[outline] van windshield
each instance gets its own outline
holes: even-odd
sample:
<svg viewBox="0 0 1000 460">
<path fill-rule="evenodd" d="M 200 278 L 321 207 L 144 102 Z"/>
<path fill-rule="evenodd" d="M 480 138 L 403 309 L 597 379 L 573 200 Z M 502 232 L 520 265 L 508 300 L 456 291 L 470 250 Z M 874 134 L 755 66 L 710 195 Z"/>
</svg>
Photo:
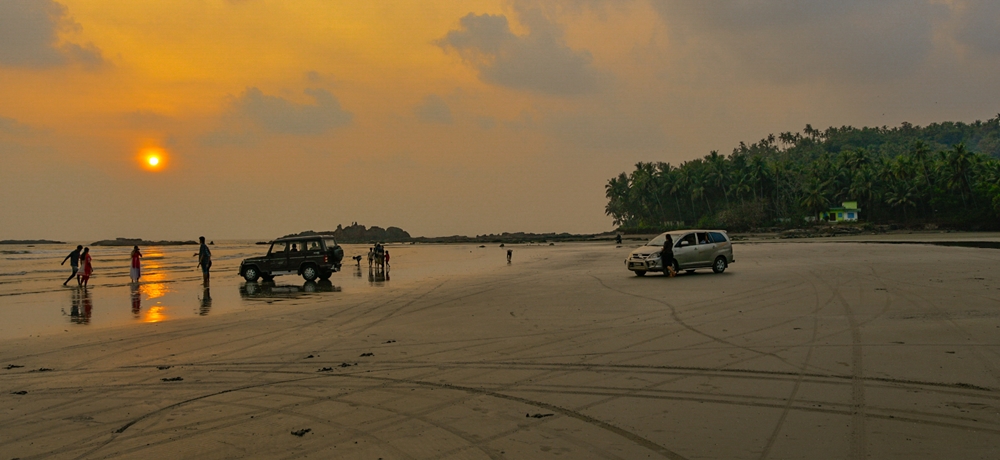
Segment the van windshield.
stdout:
<svg viewBox="0 0 1000 460">
<path fill-rule="evenodd" d="M 646 245 L 649 246 L 663 246 L 666 238 L 666 234 L 662 234 L 649 241 Z M 676 244 L 677 241 L 677 235 L 671 235 L 672 239 Z"/>
</svg>

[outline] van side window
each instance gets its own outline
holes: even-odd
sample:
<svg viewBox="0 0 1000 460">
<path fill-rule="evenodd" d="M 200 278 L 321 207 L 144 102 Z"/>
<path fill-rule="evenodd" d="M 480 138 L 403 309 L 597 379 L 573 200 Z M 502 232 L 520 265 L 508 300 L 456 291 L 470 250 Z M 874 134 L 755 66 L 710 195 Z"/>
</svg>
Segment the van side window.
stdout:
<svg viewBox="0 0 1000 460">
<path fill-rule="evenodd" d="M 698 232 L 697 235 L 698 244 L 708 244 L 709 242 L 708 238 L 708 234 L 703 232 Z"/>
<path fill-rule="evenodd" d="M 728 241 L 724 234 L 723 234 L 719 232 L 709 232 L 709 236 L 710 236 L 712 242 L 717 243 L 724 243 Z"/>
<path fill-rule="evenodd" d="M 686 235 L 682 238 L 676 243 L 675 247 L 681 247 L 682 243 L 688 246 L 696 244 L 695 234 L 691 233 Z"/>
<path fill-rule="evenodd" d="M 283 255 L 287 248 L 287 243 L 283 242 L 279 243 L 274 243 L 271 249 L 270 254 L 279 255 Z"/>
</svg>

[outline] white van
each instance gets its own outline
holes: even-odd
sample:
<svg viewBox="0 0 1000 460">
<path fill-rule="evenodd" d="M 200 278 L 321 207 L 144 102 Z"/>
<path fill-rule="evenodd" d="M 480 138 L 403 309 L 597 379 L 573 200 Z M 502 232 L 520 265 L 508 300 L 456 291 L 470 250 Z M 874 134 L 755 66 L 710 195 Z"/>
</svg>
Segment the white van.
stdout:
<svg viewBox="0 0 1000 460">
<path fill-rule="evenodd" d="M 676 271 L 684 270 L 691 272 L 698 268 L 712 268 L 715 273 L 723 273 L 730 263 L 735 262 L 731 242 L 725 230 L 700 230 L 696 229 L 667 232 L 659 235 L 648 242 L 643 246 L 631 252 L 625 262 L 628 269 L 634 272 L 638 276 L 643 276 L 648 272 L 665 272 L 665 262 L 661 259 L 661 254 L 667 234 L 671 236 L 673 243 L 673 260 L 666 263 L 671 263 Z"/>
</svg>

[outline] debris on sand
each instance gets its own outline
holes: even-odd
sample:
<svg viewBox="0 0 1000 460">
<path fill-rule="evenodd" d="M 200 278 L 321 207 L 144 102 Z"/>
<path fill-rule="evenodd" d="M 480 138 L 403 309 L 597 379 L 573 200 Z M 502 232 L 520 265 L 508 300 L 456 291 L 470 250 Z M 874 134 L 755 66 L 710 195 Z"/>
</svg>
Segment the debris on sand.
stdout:
<svg viewBox="0 0 1000 460">
<path fill-rule="evenodd" d="M 31 372 L 46 372 L 53 371 L 53 369 L 49 368 L 38 368 L 40 369 L 28 371 Z"/>
<path fill-rule="evenodd" d="M 554 416 L 554 414 L 552 413 L 543 414 L 541 413 L 537 413 L 533 414 L 526 414 L 526 419 L 527 417 L 540 419 L 545 417 Z"/>
<path fill-rule="evenodd" d="M 27 391 L 21 390 L 19 391 L 10 392 L 12 393 L 10 394 L 17 395 L 26 395 L 27 393 Z"/>
<path fill-rule="evenodd" d="M 307 433 L 311 432 L 311 428 L 304 428 L 306 429 L 294 430 L 296 431 L 291 431 L 291 434 L 299 437 L 303 437 Z"/>
<path fill-rule="evenodd" d="M 167 370 L 171 368 L 173 366 L 168 365 L 165 365 L 161 366 L 157 366 L 157 369 L 160 370 Z"/>
<path fill-rule="evenodd" d="M 9 364 L 8 366 L 4 367 L 4 369 L 9 370 L 17 368 L 22 368 L 25 366 L 21 365 Z"/>
<path fill-rule="evenodd" d="M 395 340 L 389 340 L 383 343 L 387 344 L 394 343 L 397 341 Z"/>
<path fill-rule="evenodd" d="M 370 357 L 374 356 L 374 353 L 368 352 L 369 353 L 364 353 L 359 356 L 361 357 Z"/>
<path fill-rule="evenodd" d="M 161 378 L 161 381 L 166 382 L 183 381 L 183 378 L 181 377 L 174 377 L 172 378 Z"/>
<path fill-rule="evenodd" d="M 315 357 L 315 356 L 311 354 L 307 356 L 303 359 L 311 359 Z"/>
<path fill-rule="evenodd" d="M 344 362 L 339 365 L 339 367 L 343 368 L 352 366 L 351 364 Z"/>
<path fill-rule="evenodd" d="M 334 370 L 333 368 L 329 367 L 324 367 L 322 368 L 317 370 L 317 372 L 329 372 Z"/>
</svg>

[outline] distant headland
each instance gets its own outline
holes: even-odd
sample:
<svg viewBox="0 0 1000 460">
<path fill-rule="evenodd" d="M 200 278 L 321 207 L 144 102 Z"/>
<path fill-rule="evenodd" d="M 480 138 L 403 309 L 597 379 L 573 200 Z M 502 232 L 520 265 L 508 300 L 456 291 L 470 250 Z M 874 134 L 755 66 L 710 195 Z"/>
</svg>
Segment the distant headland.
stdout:
<svg viewBox="0 0 1000 460">
<path fill-rule="evenodd" d="M 487 234 L 472 236 L 457 235 L 433 237 L 413 237 L 407 232 L 397 227 L 382 228 L 377 226 L 367 227 L 354 222 L 346 228 L 339 224 L 334 231 L 306 231 L 294 234 L 286 235 L 286 237 L 297 236 L 331 235 L 340 243 L 372 243 L 376 242 L 393 243 L 532 243 L 564 241 L 582 241 L 608 239 L 614 238 L 615 232 L 610 232 L 595 234 L 545 233 L 527 233 L 523 232 L 492 234 Z"/>
<path fill-rule="evenodd" d="M 169 246 L 192 245 L 198 245 L 199 243 L 193 240 L 179 241 L 153 241 L 136 238 L 117 238 L 113 240 L 103 240 L 94 242 L 89 245 L 94 246 Z"/>
<path fill-rule="evenodd" d="M 39 239 L 41 240 L 0 240 L 0 244 L 5 245 L 30 245 L 53 244 L 66 244 L 65 242 L 50 240 Z"/>
</svg>

